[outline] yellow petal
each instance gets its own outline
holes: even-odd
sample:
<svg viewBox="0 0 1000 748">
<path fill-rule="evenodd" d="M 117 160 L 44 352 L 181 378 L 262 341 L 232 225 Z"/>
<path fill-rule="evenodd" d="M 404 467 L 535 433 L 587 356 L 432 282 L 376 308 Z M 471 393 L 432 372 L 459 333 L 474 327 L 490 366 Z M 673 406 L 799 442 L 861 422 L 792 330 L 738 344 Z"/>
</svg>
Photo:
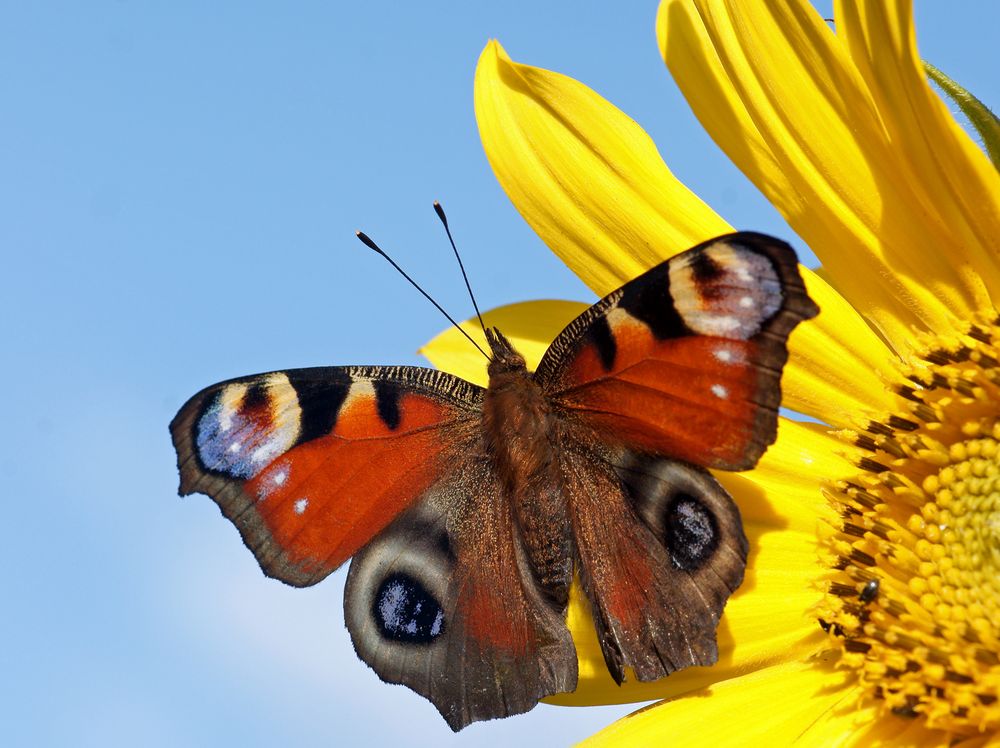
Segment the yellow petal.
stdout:
<svg viewBox="0 0 1000 748">
<path fill-rule="evenodd" d="M 715 475 L 737 501 L 745 522 L 769 524 L 778 529 L 797 532 L 815 537 L 817 524 L 830 510 L 820 490 L 823 482 L 852 470 L 852 461 L 861 456 L 860 451 L 831 434 L 824 426 L 780 418 L 777 440 L 765 453 L 754 469 L 741 473 L 728 473 L 717 471 Z"/>
<path fill-rule="evenodd" d="M 898 359 L 865 322 L 851 305 L 818 275 L 804 268 L 800 268 L 810 296 L 821 309 L 818 317 L 796 328 L 789 341 L 790 356 L 782 378 L 783 406 L 842 428 L 855 428 L 884 415 L 896 406 L 891 390 L 885 385 L 898 377 Z"/>
<path fill-rule="evenodd" d="M 479 60 L 475 78 L 475 110 L 484 149 L 497 178 L 515 206 L 543 241 L 601 297 L 660 261 L 703 240 L 732 230 L 728 225 L 669 172 L 651 139 L 633 120 L 585 86 L 564 75 L 513 62 L 496 41 L 488 43 Z"/>
<path fill-rule="evenodd" d="M 588 304 L 572 301 L 548 300 L 510 304 L 483 313 L 484 323 L 489 327 L 498 327 L 525 358 L 529 369 L 534 369 L 551 342 L 572 320 L 588 308 Z M 446 329 L 418 350 L 435 366 L 481 386 L 487 385 L 486 361 L 481 353 L 455 327 Z M 461 323 L 461 327 L 480 345 L 488 350 L 478 319 L 472 318 Z"/>
<path fill-rule="evenodd" d="M 739 474 L 716 472 L 716 477 L 737 501 L 747 524 L 768 520 L 756 513 L 761 510 L 772 512 L 770 522 L 785 533 L 799 533 L 808 538 L 813 552 L 811 571 L 813 586 L 828 569 L 821 560 L 817 543 L 824 526 L 838 519 L 824 494 L 823 487 L 827 482 L 857 471 L 856 464 L 865 454 L 862 449 L 841 439 L 822 424 L 799 422 L 781 418 L 779 422 L 778 438 L 752 470 Z M 757 502 L 749 502 L 746 497 L 761 497 Z"/>
<path fill-rule="evenodd" d="M 843 44 L 805 0 L 776 3 L 752 3 L 745 0 L 663 0 L 658 17 L 657 33 L 664 59 L 695 112 L 712 137 L 769 198 L 822 261 L 835 286 L 897 351 L 907 351 L 913 324 L 949 333 L 954 319 L 968 319 L 974 310 L 990 303 L 987 290 L 942 216 L 929 206 L 904 150 L 898 147 L 883 123 L 892 114 L 881 110 Z"/>
<path fill-rule="evenodd" d="M 833 746 L 854 725 L 849 713 L 836 723 L 823 722 L 828 729 L 817 735 L 811 729 L 822 717 L 852 699 L 853 693 L 829 666 L 812 663 L 794 662 L 774 667 L 717 684 L 689 696 L 649 707 L 617 721 L 580 745 L 590 748 L 605 746 L 663 746 L 680 747 L 776 745 Z"/>
<path fill-rule="evenodd" d="M 962 271 L 981 276 L 994 299 L 1000 298 L 1000 268 L 996 265 L 1000 247 L 1000 176 L 987 156 L 958 123 L 929 85 L 917 47 L 910 0 L 895 0 L 864 3 L 836 1 L 837 32 L 845 40 L 852 59 L 867 84 L 895 148 L 906 155 L 900 165 L 909 168 L 909 175 L 900 175 L 910 183 L 915 197 L 920 200 L 919 210 L 935 217 L 941 225 L 941 232 L 949 241 L 935 247 L 961 266 Z"/>
</svg>

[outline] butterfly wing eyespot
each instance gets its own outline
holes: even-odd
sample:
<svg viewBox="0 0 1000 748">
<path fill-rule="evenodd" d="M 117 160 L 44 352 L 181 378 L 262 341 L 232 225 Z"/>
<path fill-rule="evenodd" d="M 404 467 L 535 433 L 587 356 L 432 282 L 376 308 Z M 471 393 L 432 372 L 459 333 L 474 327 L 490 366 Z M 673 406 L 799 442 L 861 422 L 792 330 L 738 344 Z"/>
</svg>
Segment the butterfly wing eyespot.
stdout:
<svg viewBox="0 0 1000 748">
<path fill-rule="evenodd" d="M 352 559 L 345 591 L 345 619 L 357 653 L 386 682 L 404 684 L 428 698 L 455 731 L 475 721 L 504 717 L 530 710 L 542 697 L 576 688 L 577 662 L 574 647 L 564 621 L 565 609 L 542 595 L 528 567 L 498 481 L 482 458 L 449 472 L 416 503 Z"/>
<path fill-rule="evenodd" d="M 715 598 L 720 607 L 742 581 L 748 546 L 738 509 L 729 494 L 706 469 L 678 461 L 628 453 L 613 465 L 623 484 L 627 498 L 639 517 L 668 552 L 672 568 L 686 573 L 704 588 L 706 584 L 720 583 Z"/>
<path fill-rule="evenodd" d="M 736 556 L 745 559 L 747 547 L 738 514 L 727 492 L 706 470 L 682 463 L 665 460 L 642 460 L 634 458 L 617 469 L 627 488 L 627 493 L 638 514 L 666 548 L 673 568 L 696 574 L 712 561 L 726 537 L 739 552 Z M 730 591 L 737 587 L 741 578 L 735 571 L 729 585 Z"/>
<path fill-rule="evenodd" d="M 557 337 L 539 366 L 535 378 L 557 403 L 601 438 L 629 447 L 718 469 L 741 470 L 751 468 L 775 437 L 780 393 L 780 373 L 787 359 L 787 337 L 797 324 L 819 312 L 805 292 L 794 251 L 783 241 L 745 231 L 715 239 L 680 254 L 645 273 L 603 299 L 573 322 Z"/>
<path fill-rule="evenodd" d="M 188 401 L 171 424 L 181 477 L 181 494 L 198 492 L 210 495 L 236 527 L 266 574 L 298 587 L 313 584 L 337 568 L 436 482 L 443 465 L 460 459 L 466 442 L 476 436 L 475 426 L 482 389 L 441 372 L 411 367 L 334 367 L 275 372 L 232 380 L 209 387 Z"/>
</svg>

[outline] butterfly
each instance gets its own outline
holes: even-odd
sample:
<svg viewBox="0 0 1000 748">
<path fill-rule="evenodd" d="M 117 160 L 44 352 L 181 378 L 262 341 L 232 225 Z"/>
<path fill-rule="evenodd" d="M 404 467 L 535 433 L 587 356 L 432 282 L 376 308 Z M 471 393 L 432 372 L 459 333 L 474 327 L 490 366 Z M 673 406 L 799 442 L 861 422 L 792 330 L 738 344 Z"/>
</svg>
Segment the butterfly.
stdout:
<svg viewBox="0 0 1000 748">
<path fill-rule="evenodd" d="M 594 304 L 556 336 L 534 373 L 499 329 L 487 328 L 489 385 L 485 389 L 442 371 L 406 366 L 344 366 L 277 371 L 224 381 L 200 391 L 182 407 L 170 426 L 178 458 L 181 494 L 207 493 L 236 528 L 266 574 L 294 586 L 312 586 L 353 557 L 345 588 L 345 621 L 357 653 L 385 682 L 403 684 L 431 700 L 454 731 L 472 722 L 526 712 L 545 696 L 574 690 L 578 678 L 575 648 L 565 621 L 570 586 L 577 577 L 588 599 L 609 674 L 621 685 L 628 667 L 639 681 L 652 681 L 689 666 L 713 664 L 717 658 L 716 627 L 727 600 L 743 579 L 748 547 L 737 506 L 709 470 L 750 470 L 774 440 L 787 338 L 797 324 L 819 313 L 803 287 L 794 250 L 782 240 L 742 231 L 710 240 L 659 264 Z"/>
</svg>

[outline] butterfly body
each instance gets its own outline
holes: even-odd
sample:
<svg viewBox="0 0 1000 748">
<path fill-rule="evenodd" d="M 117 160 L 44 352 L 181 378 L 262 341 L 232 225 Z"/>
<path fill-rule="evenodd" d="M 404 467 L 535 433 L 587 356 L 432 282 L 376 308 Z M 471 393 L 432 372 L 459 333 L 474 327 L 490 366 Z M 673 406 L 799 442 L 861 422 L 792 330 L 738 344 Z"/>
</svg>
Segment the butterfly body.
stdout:
<svg viewBox="0 0 1000 748">
<path fill-rule="evenodd" d="M 534 572 L 542 588 L 557 601 L 566 602 L 573 572 L 572 544 L 564 479 L 561 474 L 560 447 L 566 440 L 566 427 L 550 400 L 528 371 L 524 361 L 499 331 L 490 330 L 487 337 L 493 356 L 488 367 L 489 384 L 484 397 L 482 425 L 484 449 L 502 486 Z"/>
<path fill-rule="evenodd" d="M 576 652 L 565 622 L 570 586 L 577 577 L 589 600 L 608 671 L 621 684 L 629 667 L 639 680 L 654 680 L 686 666 L 712 664 L 717 657 L 715 630 L 725 602 L 742 581 L 748 548 L 735 503 L 706 468 L 747 470 L 775 438 L 780 373 L 787 356 L 785 340 L 795 325 L 818 311 L 805 294 L 793 251 L 781 241 L 743 232 L 704 243 L 652 269 L 594 305 L 557 337 L 534 373 L 501 332 L 489 328 L 489 387 L 482 388 L 441 372 L 411 367 L 336 367 L 275 372 L 222 382 L 194 395 L 171 424 L 181 475 L 181 493 L 207 492 L 236 526 L 266 574 L 298 586 L 314 584 L 353 556 L 345 591 L 345 619 L 357 652 L 385 681 L 406 684 L 432 701 L 454 730 L 474 721 L 524 712 L 546 695 L 573 690 L 577 680 Z"/>
</svg>

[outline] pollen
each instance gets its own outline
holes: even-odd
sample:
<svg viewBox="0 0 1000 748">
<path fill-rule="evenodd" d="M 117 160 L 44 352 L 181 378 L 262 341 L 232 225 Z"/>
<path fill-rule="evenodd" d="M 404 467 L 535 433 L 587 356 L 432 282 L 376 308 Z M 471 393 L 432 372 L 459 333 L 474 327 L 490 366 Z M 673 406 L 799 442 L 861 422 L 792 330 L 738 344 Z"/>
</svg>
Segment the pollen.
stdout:
<svg viewBox="0 0 1000 748">
<path fill-rule="evenodd" d="M 826 592 L 816 614 L 834 649 L 840 649 L 840 666 L 856 675 L 864 696 L 884 710 L 963 737 L 1000 729 L 1000 365 L 1000 319 L 983 319 L 953 337 L 927 339 L 924 352 L 904 369 L 905 384 L 897 385 L 898 412 L 843 436 L 864 452 L 854 474 L 826 485 L 826 495 L 838 517 L 825 543 L 823 560 L 831 570 L 824 582 Z"/>
</svg>

